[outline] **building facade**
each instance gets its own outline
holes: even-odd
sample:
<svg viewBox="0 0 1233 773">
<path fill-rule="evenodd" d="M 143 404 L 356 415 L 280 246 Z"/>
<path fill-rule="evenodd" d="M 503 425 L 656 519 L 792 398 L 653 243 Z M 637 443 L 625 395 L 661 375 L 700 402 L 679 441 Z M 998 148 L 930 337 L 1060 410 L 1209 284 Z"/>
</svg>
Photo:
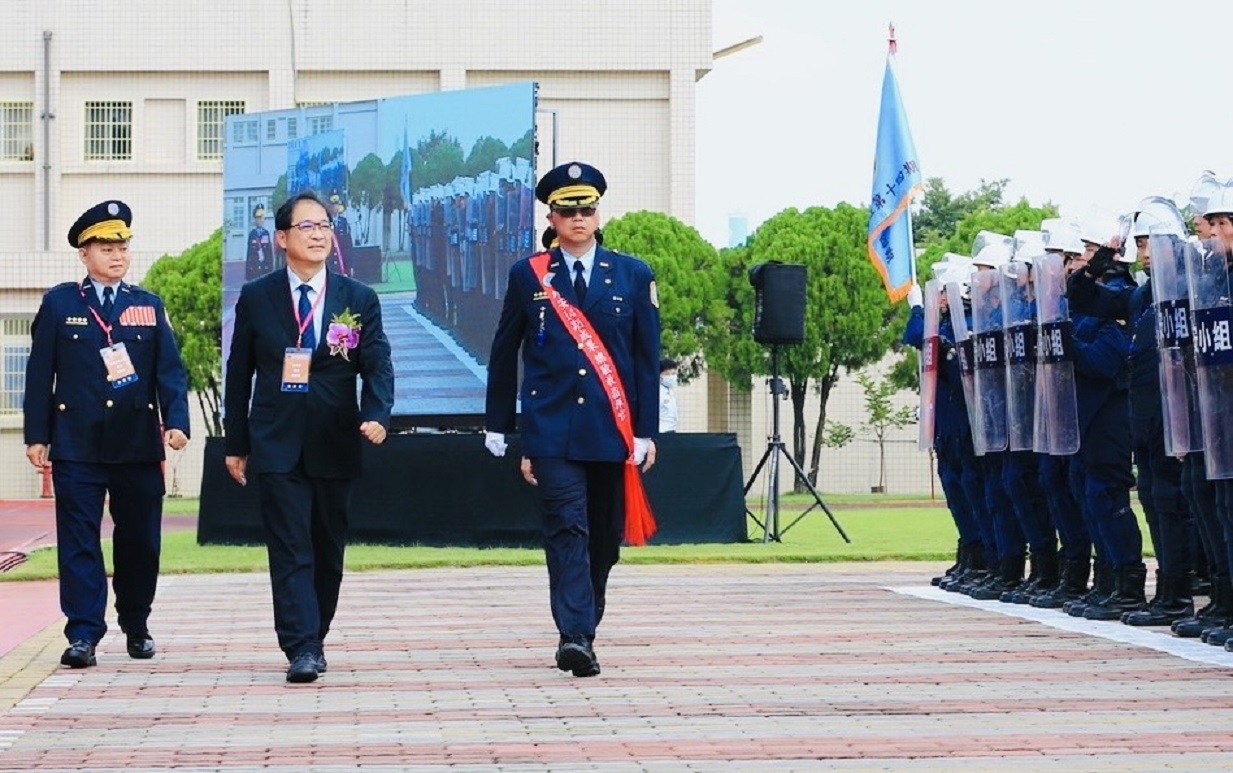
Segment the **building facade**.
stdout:
<svg viewBox="0 0 1233 773">
<path fill-rule="evenodd" d="M 604 202 L 605 218 L 647 208 L 694 223 L 697 84 L 712 67 L 711 4 L 706 0 L 628 0 L 565 6 L 545 1 L 456 0 L 450 4 L 417 0 L 296 0 L 260 5 L 232 0 L 175 4 L 145 0 L 94 0 L 86 12 L 77 0 L 13 0 L 0 59 L 0 200 L 4 200 L 6 241 L 0 259 L 0 498 L 38 497 L 44 482 L 24 461 L 20 414 L 30 324 L 44 290 L 60 282 L 81 279 L 82 269 L 64 234 L 81 210 L 105 198 L 122 198 L 134 208 L 134 264 L 129 279 L 138 283 L 161 254 L 178 254 L 224 224 L 221 153 L 228 142 L 250 142 L 256 137 L 224 135 L 227 115 L 273 110 L 295 110 L 273 130 L 303 136 L 330 129 L 333 103 L 531 81 L 538 83 L 537 166 L 542 173 L 556 161 L 582 158 L 603 169 L 612 187 Z M 718 378 L 704 377 L 681 389 L 682 431 L 736 431 L 744 449 L 747 475 L 765 448 L 770 404 L 760 383 L 750 392 L 735 390 Z M 852 455 L 877 456 L 862 445 L 824 453 L 820 485 L 827 491 L 868 491 L 871 465 L 851 463 Z M 199 489 L 204 422 L 194 417 L 198 440 L 168 461 L 168 490 L 192 497 Z M 908 446 L 906 432 L 892 448 L 892 468 L 905 471 L 891 490 L 929 490 L 928 458 Z M 845 423 L 860 424 L 861 404 L 850 383 L 837 388 L 829 412 Z M 269 131 L 258 123 L 235 121 L 231 131 Z"/>
</svg>

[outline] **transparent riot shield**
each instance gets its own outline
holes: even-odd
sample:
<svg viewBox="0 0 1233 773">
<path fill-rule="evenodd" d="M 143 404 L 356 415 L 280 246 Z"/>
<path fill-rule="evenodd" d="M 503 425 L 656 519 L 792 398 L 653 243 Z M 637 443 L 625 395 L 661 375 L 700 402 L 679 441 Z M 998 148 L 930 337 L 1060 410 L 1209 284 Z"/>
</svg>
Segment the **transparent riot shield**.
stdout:
<svg viewBox="0 0 1233 773">
<path fill-rule="evenodd" d="M 1218 242 L 1210 242 L 1187 254 L 1187 279 L 1192 310 L 1191 329 L 1196 362 L 1198 392 L 1207 478 L 1211 480 L 1233 478 L 1233 391 L 1233 307 L 1230 300 L 1229 278 L 1225 248 Z"/>
<path fill-rule="evenodd" d="M 937 280 L 929 280 L 924 286 L 924 327 L 922 347 L 919 360 L 920 370 L 920 388 L 918 448 L 923 451 L 931 450 L 934 444 L 936 421 L 937 370 L 939 366 L 940 348 L 939 326 L 940 322 L 940 304 L 941 288 Z"/>
<path fill-rule="evenodd" d="M 1178 457 L 1190 452 L 1203 450 L 1202 426 L 1198 402 L 1198 387 L 1193 342 L 1190 329 L 1190 303 L 1186 277 L 1187 251 L 1197 251 L 1197 246 L 1153 226 L 1149 235 L 1149 251 L 1152 274 L 1152 291 L 1155 307 L 1157 340 L 1160 356 L 1159 374 L 1162 400 L 1164 442 L 1167 455 Z"/>
<path fill-rule="evenodd" d="M 991 268 L 978 271 L 971 276 L 971 295 L 974 335 L 974 389 L 976 401 L 975 421 L 972 427 L 973 438 L 980 438 L 987 453 L 1007 450 L 1006 378 L 1003 321 L 1004 317 L 1001 301 L 1001 270 Z"/>
<path fill-rule="evenodd" d="M 1006 388 L 1006 420 L 1008 449 L 1012 451 L 1030 451 L 1034 449 L 1036 361 L 1036 332 L 1033 290 L 1030 280 L 1030 265 L 1024 262 L 1013 261 L 1002 268 L 1000 279 L 1001 302 L 1004 320 Z"/>
<path fill-rule="evenodd" d="M 1080 438 L 1074 370 L 1072 333 L 1065 296 L 1066 281 L 1062 255 L 1050 253 L 1034 261 L 1034 286 L 1037 304 L 1037 361 L 1034 450 L 1040 453 L 1063 456 L 1074 454 L 1079 450 Z"/>
<path fill-rule="evenodd" d="M 952 282 L 945 285 L 951 321 L 955 337 L 956 351 L 959 361 L 962 385 L 970 427 L 975 427 L 977 404 L 975 395 L 974 376 L 975 365 L 974 342 L 965 312 L 965 304 L 962 285 L 957 282 Z M 985 455 L 985 446 L 976 433 L 972 431 L 972 441 L 975 455 Z"/>
</svg>

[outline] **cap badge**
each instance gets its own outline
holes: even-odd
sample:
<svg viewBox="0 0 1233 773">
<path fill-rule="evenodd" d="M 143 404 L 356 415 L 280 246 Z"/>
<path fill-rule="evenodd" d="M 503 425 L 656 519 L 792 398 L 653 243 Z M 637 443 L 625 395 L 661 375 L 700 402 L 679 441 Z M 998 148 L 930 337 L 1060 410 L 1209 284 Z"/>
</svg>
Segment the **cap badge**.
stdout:
<svg viewBox="0 0 1233 773">
<path fill-rule="evenodd" d="M 567 169 L 568 176 L 572 179 L 578 179 L 582 176 L 582 171 L 581 167 L 577 164 L 573 164 Z"/>
<path fill-rule="evenodd" d="M 109 202 L 107 208 L 108 214 L 114 216 L 119 214 L 119 206 L 114 202 Z"/>
</svg>

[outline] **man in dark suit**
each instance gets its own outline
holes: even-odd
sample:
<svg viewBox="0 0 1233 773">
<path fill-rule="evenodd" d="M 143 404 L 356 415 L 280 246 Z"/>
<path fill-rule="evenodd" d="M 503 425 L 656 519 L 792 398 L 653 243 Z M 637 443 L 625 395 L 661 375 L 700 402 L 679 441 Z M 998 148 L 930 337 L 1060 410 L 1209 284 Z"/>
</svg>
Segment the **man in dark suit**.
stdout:
<svg viewBox="0 0 1233 773">
<path fill-rule="evenodd" d="M 497 457 L 506 451 L 505 434 L 515 431 L 518 359 L 520 349 L 524 374 L 521 388 L 523 475 L 540 493 L 553 618 L 560 634 L 556 659 L 558 669 L 589 677 L 601 672 L 592 643 L 603 614 L 609 573 L 618 558 L 627 523 L 639 529 L 649 524 L 636 465 L 653 466 L 657 431 L 660 324 L 653 271 L 641 260 L 604 249 L 597 241 L 599 219 L 595 208 L 607 184 L 596 168 L 575 162 L 552 169 L 538 184 L 535 195 L 550 208 L 548 218 L 560 246 L 519 261 L 510 269 L 502 313 L 491 349 L 486 407 L 487 447 Z"/>
<path fill-rule="evenodd" d="M 393 369 L 377 294 L 362 284 L 325 268 L 334 246 L 330 217 L 324 204 L 310 192 L 295 196 L 278 208 L 275 221 L 277 242 L 287 255 L 287 271 L 269 274 L 244 286 L 238 299 L 226 381 L 225 409 L 227 467 L 232 477 L 244 486 L 250 473 L 257 475 L 269 560 L 278 640 L 291 665 L 286 675 L 289 682 L 312 682 L 327 669 L 322 646 L 335 612 L 342 577 L 351 484 L 361 473 L 361 437 L 376 445 L 385 440 L 393 402 Z M 362 392 L 357 406 L 356 377 L 362 378 Z"/>
<path fill-rule="evenodd" d="M 122 201 L 103 201 L 82 214 L 68 231 L 68 242 L 76 248 L 89 276 L 81 283 L 61 283 L 45 295 L 32 327 L 33 342 L 27 367 L 24 406 L 24 430 L 28 460 L 40 470 L 53 461 L 61 606 L 68 620 L 64 632 L 70 644 L 60 664 L 79 669 L 96 665 L 95 649 L 106 630 L 107 580 L 99 536 L 105 495 L 109 495 L 113 523 L 114 588 L 119 625 L 126 635 L 128 655 L 139 660 L 154 657 L 155 645 L 147 626 L 158 577 L 161 537 L 164 443 L 178 450 L 189 442 L 188 377 L 160 297 L 123 281 L 130 265 L 131 211 Z"/>
</svg>

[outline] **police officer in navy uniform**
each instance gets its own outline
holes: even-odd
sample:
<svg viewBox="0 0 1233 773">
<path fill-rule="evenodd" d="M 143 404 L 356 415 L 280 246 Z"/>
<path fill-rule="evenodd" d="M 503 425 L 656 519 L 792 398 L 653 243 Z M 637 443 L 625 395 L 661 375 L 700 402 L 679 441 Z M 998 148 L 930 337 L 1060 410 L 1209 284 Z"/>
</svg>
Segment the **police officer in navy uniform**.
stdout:
<svg viewBox="0 0 1233 773">
<path fill-rule="evenodd" d="M 246 280 L 250 281 L 273 270 L 273 241 L 268 230 L 265 226 L 265 211 L 263 206 L 259 205 L 253 211 L 254 224 L 248 235 L 246 263 Z"/>
<path fill-rule="evenodd" d="M 353 275 L 353 269 L 351 263 L 352 253 L 354 244 L 350 225 L 345 213 L 347 207 L 336 190 L 330 197 L 330 201 L 332 210 L 331 215 L 335 240 L 335 251 L 329 266 L 333 270 L 348 276 Z"/>
<path fill-rule="evenodd" d="M 67 620 L 65 634 L 70 644 L 60 660 L 65 667 L 80 668 L 96 665 L 95 648 L 106 632 L 107 580 L 99 537 L 105 496 L 109 495 L 112 520 L 115 605 L 121 630 L 126 634 L 128 655 L 139 660 L 153 657 L 156 648 L 147 626 L 158 578 L 162 506 L 164 443 L 177 450 L 188 444 L 187 376 L 161 299 L 153 293 L 122 281 L 130 266 L 131 209 L 121 201 L 100 202 L 80 216 L 68 232 L 68 242 L 77 249 L 88 275 L 81 283 L 62 283 L 46 293 L 32 327 L 33 340 L 26 374 L 24 433 L 28 460 L 40 470 L 53 461 L 61 606 Z"/>
<path fill-rule="evenodd" d="M 556 657 L 557 668 L 583 678 L 601 672 L 593 647 L 596 628 L 603 617 L 608 574 L 617 561 L 625 525 L 625 464 L 654 465 L 658 417 L 660 326 L 654 273 L 643 261 L 602 248 L 596 238 L 599 222 L 596 206 L 607 186 L 603 174 L 589 165 L 573 162 L 552 169 L 539 181 L 535 196 L 550 207 L 548 218 L 559 244 L 548 252 L 522 259 L 510 269 L 503 308 L 491 349 L 486 407 L 487 447 L 497 457 L 506 453 L 505 435 L 514 431 L 516 400 L 521 396 L 522 472 L 540 494 L 552 613 L 560 635 Z M 611 359 L 596 366 L 593 352 L 576 340 L 559 315 L 579 312 Z M 618 424 L 617 411 L 603 380 L 614 371 L 625 391 L 629 442 Z M 518 386 L 518 351 L 524 368 L 521 391 Z"/>
</svg>

